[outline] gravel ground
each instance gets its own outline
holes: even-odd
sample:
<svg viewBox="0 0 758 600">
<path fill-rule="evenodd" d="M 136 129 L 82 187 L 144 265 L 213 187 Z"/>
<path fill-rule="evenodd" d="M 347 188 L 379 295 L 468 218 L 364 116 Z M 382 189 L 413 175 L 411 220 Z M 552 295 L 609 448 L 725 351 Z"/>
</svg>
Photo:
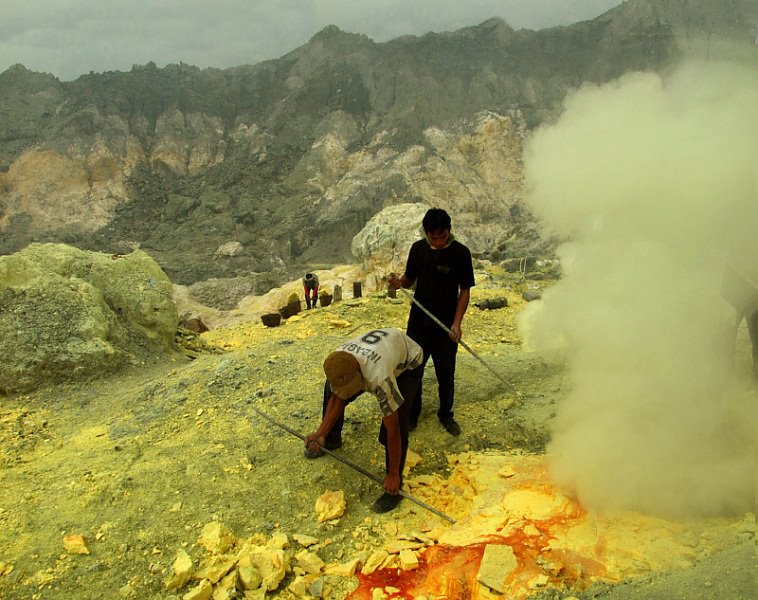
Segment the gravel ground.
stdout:
<svg viewBox="0 0 758 600">
<path fill-rule="evenodd" d="M 309 462 L 302 457 L 302 441 L 256 415 L 253 406 L 304 435 L 319 424 L 323 357 L 347 337 L 375 326 L 404 326 L 408 302 L 379 294 L 309 311 L 276 329 L 250 323 L 202 334 L 206 343 L 225 350 L 221 354 L 201 352 L 193 361 L 183 356 L 84 384 L 69 384 L 1 400 L 0 410 L 0 598 L 11 600 L 133 598 L 176 599 L 187 591 L 166 589 L 165 582 L 179 548 L 197 556 L 196 542 L 205 524 L 219 520 L 240 538 L 280 532 L 311 536 L 323 542 L 318 553 L 325 562 L 339 562 L 385 542 L 388 522 L 411 531 L 431 517 L 407 504 L 392 517 L 372 515 L 369 507 L 380 491 L 376 483 L 327 458 Z M 426 403 L 410 447 L 423 458 L 414 474 L 450 474 L 449 455 L 469 451 L 544 454 L 551 420 L 566 385 L 563 367 L 522 351 L 514 320 L 523 303 L 520 285 L 505 282 L 502 287 L 478 291 L 479 297 L 508 296 L 510 307 L 494 310 L 470 309 L 463 330 L 478 354 L 511 383 L 507 387 L 465 352 L 459 355 L 457 415 L 464 433 L 456 439 L 445 434 L 435 417 L 433 369 L 425 375 Z M 754 532 L 687 569 L 654 574 L 613 585 L 598 583 L 586 589 L 545 590 L 533 598 L 678 599 L 757 598 Z M 352 405 L 345 425 L 343 455 L 379 475 L 383 467 L 383 450 L 376 440 L 379 422 L 372 401 Z M 312 517 L 315 498 L 325 489 L 343 489 L 349 508 L 338 524 L 318 522 Z M 354 578 L 326 578 L 323 597 L 344 598 L 358 585 Z M 64 550 L 64 535 L 80 535 L 90 553 L 80 555 Z M 285 589 L 292 575 L 270 597 L 295 597 Z"/>
</svg>

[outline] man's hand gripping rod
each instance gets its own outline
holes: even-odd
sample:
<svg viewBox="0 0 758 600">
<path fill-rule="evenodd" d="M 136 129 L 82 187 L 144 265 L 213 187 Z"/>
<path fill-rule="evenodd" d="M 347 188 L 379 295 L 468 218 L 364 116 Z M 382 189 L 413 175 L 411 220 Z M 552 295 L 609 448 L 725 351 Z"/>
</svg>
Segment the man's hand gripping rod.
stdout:
<svg viewBox="0 0 758 600">
<path fill-rule="evenodd" d="M 450 328 L 449 328 L 418 301 L 415 297 L 402 287 L 399 287 L 400 291 L 425 313 L 430 318 L 445 331 L 449 334 L 453 333 Z M 510 389 L 516 393 L 518 393 L 508 381 L 507 381 L 480 357 L 460 338 L 457 342 L 462 346 L 477 360 L 498 378 L 503 383 Z"/>
<path fill-rule="evenodd" d="M 321 448 L 323 452 L 383 486 L 383 480 L 376 475 L 343 457 L 325 448 Z M 451 523 L 455 523 L 454 519 L 426 503 L 401 490 L 397 493 L 403 497 Z M 261 411 L 256 407 L 252 407 L 258 414 L 273 424 L 304 441 L 306 440 L 305 436 L 277 421 Z"/>
</svg>

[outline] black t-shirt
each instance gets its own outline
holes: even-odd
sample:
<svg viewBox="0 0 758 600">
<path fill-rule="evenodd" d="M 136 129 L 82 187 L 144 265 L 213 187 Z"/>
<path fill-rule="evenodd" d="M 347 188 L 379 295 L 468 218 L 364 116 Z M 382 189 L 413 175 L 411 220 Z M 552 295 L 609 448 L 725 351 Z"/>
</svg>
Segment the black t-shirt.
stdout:
<svg viewBox="0 0 758 600">
<path fill-rule="evenodd" d="M 426 239 L 421 239 L 413 244 L 409 252 L 405 273 L 406 277 L 417 282 L 414 296 L 418 301 L 448 327 L 452 325 L 459 293 L 463 289 L 469 289 L 475 285 L 472 261 L 469 249 L 454 239 L 446 248 L 435 249 L 430 246 Z M 409 314 L 409 327 L 439 327 L 414 303 Z"/>
</svg>

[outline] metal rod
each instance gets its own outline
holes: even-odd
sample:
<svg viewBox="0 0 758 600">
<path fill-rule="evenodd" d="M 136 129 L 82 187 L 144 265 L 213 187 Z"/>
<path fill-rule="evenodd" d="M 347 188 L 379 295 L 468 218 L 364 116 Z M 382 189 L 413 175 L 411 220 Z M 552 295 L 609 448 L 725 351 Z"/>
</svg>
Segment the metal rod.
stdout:
<svg viewBox="0 0 758 600">
<path fill-rule="evenodd" d="M 345 458 L 325 448 L 321 449 L 328 455 L 376 482 L 383 486 L 383 479 Z M 423 508 L 452 523 L 456 523 L 454 519 L 426 503 L 399 489 L 399 495 L 415 503 Z M 306 440 L 305 436 L 294 430 L 286 425 L 275 420 L 256 407 L 252 407 L 258 414 L 273 424 L 304 441 Z"/>
<path fill-rule="evenodd" d="M 477 360 L 491 372 L 512 391 L 516 392 L 515 388 L 480 357 L 460 338 L 457 342 L 462 346 Z M 445 331 L 449 334 L 453 333 L 450 328 L 449 328 L 425 307 L 412 295 L 406 290 L 401 287 L 399 289 L 430 318 Z"/>
</svg>

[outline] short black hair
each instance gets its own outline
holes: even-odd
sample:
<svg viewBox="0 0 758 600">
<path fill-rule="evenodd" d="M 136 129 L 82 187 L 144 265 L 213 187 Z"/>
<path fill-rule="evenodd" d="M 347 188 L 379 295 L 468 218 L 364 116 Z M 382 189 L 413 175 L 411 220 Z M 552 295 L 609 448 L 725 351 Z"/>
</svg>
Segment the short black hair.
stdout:
<svg viewBox="0 0 758 600">
<path fill-rule="evenodd" d="M 425 232 L 430 232 L 442 229 L 443 230 L 451 230 L 451 219 L 448 213 L 444 209 L 438 208 L 430 208 L 426 213 L 422 221 L 422 225 Z"/>
</svg>

